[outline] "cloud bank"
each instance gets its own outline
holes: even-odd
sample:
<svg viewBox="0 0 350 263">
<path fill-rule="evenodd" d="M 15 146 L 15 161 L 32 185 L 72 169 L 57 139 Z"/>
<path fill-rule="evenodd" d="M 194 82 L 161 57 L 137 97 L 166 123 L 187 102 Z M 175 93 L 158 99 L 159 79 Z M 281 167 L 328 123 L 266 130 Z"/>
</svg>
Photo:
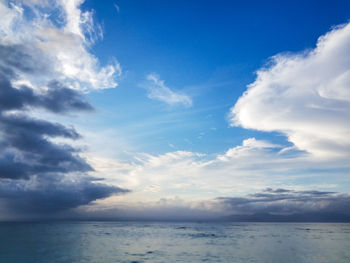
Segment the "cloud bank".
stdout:
<svg viewBox="0 0 350 263">
<path fill-rule="evenodd" d="M 151 220 L 176 221 L 226 221 L 285 222 L 350 222 L 350 195 L 331 191 L 305 190 L 299 190 L 280 188 L 266 188 L 265 190 L 242 196 L 222 197 L 194 202 L 189 202 L 180 198 L 163 198 L 156 202 L 140 203 L 127 206 L 116 206 L 109 208 L 82 211 L 78 217 L 86 218 L 96 220 L 133 220 L 147 221 Z"/>
<path fill-rule="evenodd" d="M 245 197 L 237 198 L 239 197 L 228 197 L 218 198 L 219 201 L 223 202 L 233 213 L 240 214 L 266 213 L 286 215 L 309 212 L 331 212 L 344 213 L 348 214 L 350 203 L 350 196 L 347 194 L 340 194 L 335 192 L 329 191 L 305 190 L 302 191 L 279 188 L 275 189 L 267 188 L 262 192 L 251 194 Z"/>
<path fill-rule="evenodd" d="M 74 127 L 68 127 L 58 123 L 33 117 L 33 112 L 38 110 L 59 114 L 69 114 L 73 112 L 91 112 L 93 108 L 83 95 L 84 90 L 115 87 L 115 73 L 119 70 L 117 65 L 100 67 L 96 58 L 88 52 L 88 45 L 93 43 L 96 32 L 93 26 L 92 12 L 81 12 L 79 8 L 83 1 L 59 1 L 54 4 L 44 1 L 0 1 L 0 14 L 2 21 L 0 28 L 0 165 L 0 201 L 2 209 L 18 215 L 29 213 L 53 213 L 88 204 L 92 201 L 128 191 L 126 190 L 100 182 L 88 175 L 93 169 L 80 154 L 80 150 L 66 143 L 58 143 L 53 139 L 62 138 L 75 141 L 81 137 Z"/>
<path fill-rule="evenodd" d="M 296 189 L 309 188 L 321 191 L 325 189 L 336 189 L 348 183 L 347 175 L 350 167 L 346 159 L 322 161 L 292 147 L 274 144 L 267 141 L 254 138 L 248 138 L 239 145 L 235 146 L 220 154 L 206 154 L 187 151 L 176 151 L 158 155 L 144 154 L 138 154 L 127 163 L 109 158 L 93 158 L 89 159 L 97 174 L 104 174 L 107 179 L 125 188 L 133 189 L 133 193 L 127 196 L 126 202 L 133 199 L 154 202 L 162 198 L 173 198 L 177 196 L 191 200 L 200 200 L 222 196 L 237 196 L 269 187 L 280 188 L 291 187 Z M 118 178 L 114 178 L 114 174 L 118 174 Z M 332 181 L 328 179 L 331 173 Z"/>
<path fill-rule="evenodd" d="M 257 71 L 256 81 L 249 85 L 247 90 L 239 99 L 232 109 L 230 121 L 231 125 L 240 126 L 244 128 L 270 132 L 275 131 L 285 134 L 290 142 L 294 144 L 299 150 L 303 150 L 321 158 L 327 158 L 343 156 L 349 156 L 350 152 L 350 55 L 350 24 L 345 24 L 335 28 L 328 33 L 318 39 L 316 48 L 296 54 L 280 54 L 272 57 L 269 65 Z"/>
</svg>

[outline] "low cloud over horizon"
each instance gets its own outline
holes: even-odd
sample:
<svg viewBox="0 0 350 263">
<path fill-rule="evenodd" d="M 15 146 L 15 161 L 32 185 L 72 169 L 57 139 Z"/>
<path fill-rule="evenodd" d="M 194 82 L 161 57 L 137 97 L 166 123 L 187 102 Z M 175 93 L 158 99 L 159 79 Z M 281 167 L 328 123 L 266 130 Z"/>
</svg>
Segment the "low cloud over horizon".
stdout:
<svg viewBox="0 0 350 263">
<path fill-rule="evenodd" d="M 256 192 L 248 195 L 227 197 L 221 197 L 189 203 L 184 200 L 179 198 L 169 199 L 162 199 L 156 202 L 142 203 L 135 204 L 127 206 L 119 205 L 97 209 L 88 209 L 78 211 L 74 214 L 67 215 L 68 218 L 78 220 L 82 219 L 93 220 L 112 220 L 153 221 L 221 221 L 219 222 L 228 221 L 238 222 L 243 221 L 266 222 L 298 222 L 302 221 L 315 222 L 350 222 L 350 195 L 346 193 L 341 193 L 329 191 L 305 190 L 298 190 L 279 188 L 266 188 L 260 192 Z"/>
<path fill-rule="evenodd" d="M 276 215 L 293 216 L 300 214 L 316 213 L 332 213 L 336 215 L 342 215 L 345 219 L 349 220 L 350 216 L 349 210 L 350 206 L 350 195 L 329 191 L 305 190 L 296 190 L 279 188 L 275 189 L 267 188 L 261 192 L 250 194 L 245 197 L 222 197 L 217 199 L 229 209 L 231 209 L 233 214 L 241 215 L 264 214 Z"/>
</svg>

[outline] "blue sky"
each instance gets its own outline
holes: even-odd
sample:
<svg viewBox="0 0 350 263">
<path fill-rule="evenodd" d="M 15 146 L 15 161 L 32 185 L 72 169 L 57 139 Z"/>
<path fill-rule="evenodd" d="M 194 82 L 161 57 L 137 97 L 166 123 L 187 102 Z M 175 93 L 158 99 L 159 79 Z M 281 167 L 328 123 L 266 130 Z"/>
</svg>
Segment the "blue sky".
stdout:
<svg viewBox="0 0 350 263">
<path fill-rule="evenodd" d="M 345 1 L 125 1 L 60 0 L 52 2 L 44 0 L 8 0 L 0 2 L 0 64 L 1 96 L 8 100 L 0 100 L 0 134 L 4 149 L 0 151 L 0 211 L 8 218 L 26 216 L 92 216 L 133 219 L 163 215 L 170 217 L 179 211 L 185 215 L 213 217 L 235 214 L 262 212 L 288 214 L 319 211 L 333 212 L 348 206 L 350 183 L 350 128 L 349 124 L 350 100 L 350 3 Z"/>
<path fill-rule="evenodd" d="M 244 138 L 254 137 L 264 139 L 268 138 L 281 143 L 285 139 L 275 134 L 267 134 L 235 127 L 228 127 L 227 114 L 235 102 L 255 78 L 255 71 L 265 64 L 271 56 L 283 52 L 297 52 L 314 47 L 319 36 L 327 32 L 332 26 L 347 22 L 350 6 L 346 1 L 331 5 L 326 1 L 309 2 L 301 1 L 291 1 L 281 4 L 271 1 L 263 4 L 259 1 L 247 1 L 243 3 L 232 1 L 220 1 L 215 3 L 191 1 L 152 1 L 135 3 L 130 1 L 106 2 L 87 1 L 82 7 L 95 10 L 97 19 L 104 25 L 104 39 L 96 44 L 92 50 L 99 58 L 102 63 L 107 63 L 113 55 L 120 63 L 124 72 L 117 89 L 90 94 L 93 105 L 107 112 L 102 119 L 99 115 L 100 124 L 122 130 L 139 122 L 145 125 L 136 131 L 137 136 L 133 137 L 128 129 L 126 136 L 138 145 L 140 151 L 149 151 L 153 153 L 162 153 L 170 150 L 169 143 L 180 149 L 210 153 L 222 152 L 235 145 L 239 145 Z M 193 100 L 193 107 L 170 106 L 163 102 L 150 101 L 141 87 L 147 75 L 153 73 L 158 74 L 168 87 L 189 94 Z M 114 8 L 114 4 L 119 5 L 119 12 Z"/>
</svg>

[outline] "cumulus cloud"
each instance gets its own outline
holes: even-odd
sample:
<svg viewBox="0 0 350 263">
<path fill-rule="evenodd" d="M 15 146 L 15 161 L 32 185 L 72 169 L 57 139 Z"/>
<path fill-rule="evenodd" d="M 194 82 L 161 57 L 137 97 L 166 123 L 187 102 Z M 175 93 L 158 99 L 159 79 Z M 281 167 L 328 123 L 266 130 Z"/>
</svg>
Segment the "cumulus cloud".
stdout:
<svg viewBox="0 0 350 263">
<path fill-rule="evenodd" d="M 89 48 L 97 39 L 102 38 L 102 31 L 100 27 L 93 22 L 93 12 L 89 11 L 81 12 L 80 5 L 85 1 L 79 0 L 71 0 L 73 1 L 62 0 L 53 2 L 43 1 L 13 1 L 9 0 L 0 2 L 0 13 L 2 18 L 2 22 L 0 26 L 1 43 L 9 48 L 16 47 L 16 53 L 11 54 L 12 57 L 5 58 L 4 63 L 21 63 L 23 58 L 31 61 L 36 64 L 41 66 L 40 77 L 29 74 L 25 71 L 17 72 L 19 77 L 17 81 L 25 81 L 29 82 L 35 86 L 45 86 L 48 80 L 54 78 L 58 81 L 64 83 L 67 87 L 82 90 L 113 88 L 117 86 L 116 78 L 121 74 L 121 70 L 120 65 L 116 62 L 105 66 L 101 66 L 97 58 L 89 52 Z M 18 45 L 22 46 L 20 51 Z M 24 52 L 26 56 L 22 56 Z"/>
<path fill-rule="evenodd" d="M 337 27 L 318 39 L 316 48 L 295 54 L 286 53 L 277 55 L 271 58 L 271 62 L 268 66 L 258 70 L 256 80 L 248 86 L 247 90 L 239 99 L 232 109 L 230 121 L 231 125 L 240 126 L 244 128 L 270 132 L 275 131 L 283 133 L 298 149 L 306 151 L 317 157 L 324 157 L 349 156 L 350 152 L 350 66 L 350 24 L 346 24 Z"/>
<path fill-rule="evenodd" d="M 87 45 L 92 43 L 92 13 L 80 11 L 79 6 L 83 1 L 60 1 L 51 6 L 45 1 L 0 1 L 0 14 L 4 15 L 4 22 L 0 26 L 0 167 L 0 195 L 1 207 L 16 213 L 51 213 L 85 205 L 95 200 L 128 191 L 118 187 L 99 182 L 88 174 L 93 168 L 80 154 L 80 150 L 67 143 L 58 143 L 53 139 L 64 138 L 72 141 L 80 138 L 79 134 L 74 128 L 33 116 L 33 111 L 38 110 L 59 114 L 69 114 L 73 112 L 88 112 L 93 110 L 92 106 L 84 97 L 82 91 L 87 89 L 115 87 L 113 76 L 114 66 L 109 70 L 99 67 L 96 59 L 88 52 Z M 52 13 L 54 8 L 59 11 L 59 15 Z M 55 16 L 63 22 L 54 21 Z"/>
<path fill-rule="evenodd" d="M 145 87 L 148 91 L 148 97 L 151 99 L 158 100 L 166 103 L 170 105 L 182 104 L 184 106 L 188 107 L 192 106 L 192 99 L 187 95 L 178 91 L 171 90 L 170 88 L 165 85 L 164 81 L 160 79 L 157 75 L 153 74 L 149 74 L 147 77 L 147 84 L 145 84 Z"/>
</svg>

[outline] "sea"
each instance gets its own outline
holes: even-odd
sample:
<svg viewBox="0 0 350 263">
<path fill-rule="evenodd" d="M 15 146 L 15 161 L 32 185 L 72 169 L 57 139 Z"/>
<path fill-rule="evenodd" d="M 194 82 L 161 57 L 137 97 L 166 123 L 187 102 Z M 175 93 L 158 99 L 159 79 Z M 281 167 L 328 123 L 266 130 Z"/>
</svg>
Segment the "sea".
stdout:
<svg viewBox="0 0 350 263">
<path fill-rule="evenodd" d="M 126 262 L 130 263 L 147 262 L 227 262 L 246 263 L 250 262 L 265 263 L 350 263 L 350 224 L 346 223 L 215 223 L 123 222 L 48 222 L 18 223 L 0 223 L 0 263 L 99 263 Z"/>
</svg>

